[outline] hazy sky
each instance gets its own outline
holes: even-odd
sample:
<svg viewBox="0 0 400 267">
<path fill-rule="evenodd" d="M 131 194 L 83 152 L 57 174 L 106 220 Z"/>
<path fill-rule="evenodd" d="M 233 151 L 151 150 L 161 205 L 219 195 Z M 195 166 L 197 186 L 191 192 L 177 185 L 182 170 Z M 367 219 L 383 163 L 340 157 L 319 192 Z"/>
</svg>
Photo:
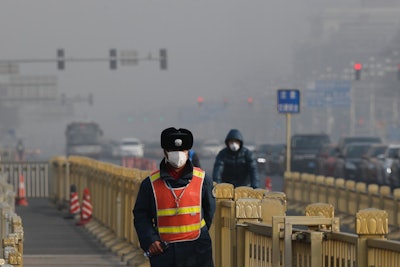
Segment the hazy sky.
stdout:
<svg viewBox="0 0 400 267">
<path fill-rule="evenodd" d="M 85 95 L 91 92 L 95 97 L 95 105 L 89 112 L 89 116 L 99 120 L 113 120 L 120 114 L 164 107 L 196 104 L 196 98 L 201 95 L 206 99 L 222 99 L 227 95 L 235 95 L 239 90 L 260 91 L 267 82 L 277 76 L 282 77 L 289 76 L 291 69 L 292 46 L 308 38 L 308 17 L 326 4 L 333 4 L 327 0 L 225 0 L 181 1 L 176 0 L 144 1 L 138 0 L 124 1 L 86 0 L 74 1 L 41 0 L 23 1 L 10 0 L 1 2 L 0 15 L 0 59 L 29 58 L 55 58 L 57 48 L 64 48 L 67 57 L 83 58 L 90 57 L 107 57 L 110 47 L 119 50 L 136 50 L 141 57 L 150 54 L 157 56 L 160 48 L 166 48 L 168 52 L 168 71 L 161 71 L 157 61 L 145 61 L 136 66 L 118 66 L 118 70 L 110 71 L 108 62 L 88 63 L 67 63 L 65 71 L 57 71 L 56 63 L 28 64 L 21 66 L 21 74 L 57 74 L 59 93 L 65 93 L 70 96 L 80 93 Z M 336 6 L 343 2 L 349 3 L 353 1 L 335 1 Z"/>
</svg>

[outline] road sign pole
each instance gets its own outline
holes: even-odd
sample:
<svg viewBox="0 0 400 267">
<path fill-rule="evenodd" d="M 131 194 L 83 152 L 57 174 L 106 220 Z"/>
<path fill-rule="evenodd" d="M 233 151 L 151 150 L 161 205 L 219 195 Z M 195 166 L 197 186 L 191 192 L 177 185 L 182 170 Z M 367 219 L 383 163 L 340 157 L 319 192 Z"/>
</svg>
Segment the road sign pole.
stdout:
<svg viewBox="0 0 400 267">
<path fill-rule="evenodd" d="M 300 91 L 297 89 L 277 89 L 277 107 L 279 113 L 285 113 L 286 121 L 286 171 L 289 172 L 291 171 L 291 117 L 291 113 L 300 113 Z"/>
<path fill-rule="evenodd" d="M 291 119 L 291 113 L 286 113 L 286 145 L 287 143 L 286 152 L 286 171 L 289 172 L 291 171 L 291 165 L 290 167 L 291 157 Z"/>
</svg>

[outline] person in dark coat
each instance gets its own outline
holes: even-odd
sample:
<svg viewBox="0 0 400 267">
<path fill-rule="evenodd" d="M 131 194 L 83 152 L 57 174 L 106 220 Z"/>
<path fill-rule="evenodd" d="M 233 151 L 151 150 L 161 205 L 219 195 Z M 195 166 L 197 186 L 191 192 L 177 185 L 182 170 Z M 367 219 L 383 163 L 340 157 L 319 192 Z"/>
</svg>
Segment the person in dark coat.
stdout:
<svg viewBox="0 0 400 267">
<path fill-rule="evenodd" d="M 193 135 L 188 129 L 177 129 L 170 127 L 161 132 L 161 146 L 164 151 L 164 159 L 160 162 L 159 169 L 143 180 L 141 184 L 133 211 L 134 223 L 141 247 L 149 258 L 151 266 L 174 267 L 213 267 L 212 250 L 212 243 L 209 233 L 215 211 L 215 198 L 212 193 L 213 181 L 202 169 L 194 167 L 187 153 L 193 145 Z"/>
<path fill-rule="evenodd" d="M 257 167 L 257 163 L 251 151 L 243 145 L 243 137 L 240 131 L 236 129 L 231 129 L 225 139 L 226 148 L 224 148 L 217 154 L 213 169 L 213 178 L 216 183 L 230 183 L 234 185 L 234 187 L 243 186 L 250 186 L 254 188 L 259 188 L 259 177 Z"/>
</svg>

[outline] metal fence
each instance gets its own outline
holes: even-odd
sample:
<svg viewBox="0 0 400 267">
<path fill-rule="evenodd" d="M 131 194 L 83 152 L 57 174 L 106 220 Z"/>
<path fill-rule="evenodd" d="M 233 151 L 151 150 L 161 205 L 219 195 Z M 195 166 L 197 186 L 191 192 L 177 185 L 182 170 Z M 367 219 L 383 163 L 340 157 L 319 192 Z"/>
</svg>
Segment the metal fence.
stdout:
<svg viewBox="0 0 400 267">
<path fill-rule="evenodd" d="M 49 189 L 50 185 L 49 174 L 49 162 L 6 162 L 0 161 L 0 174 L 7 176 L 8 182 L 14 187 L 15 193 L 18 190 L 20 182 L 23 181 L 25 187 L 26 197 L 32 198 L 33 197 L 49 197 Z"/>
<path fill-rule="evenodd" d="M 269 192 L 264 189 L 253 189 L 249 187 L 234 188 L 229 184 L 216 184 L 213 191 L 217 201 L 217 206 L 213 224 L 210 231 L 213 242 L 213 254 L 216 267 L 249 267 L 253 266 L 280 267 L 355 267 L 376 266 L 387 267 L 400 266 L 400 242 L 386 238 L 393 229 L 389 229 L 390 217 L 394 215 L 393 211 L 370 207 L 375 203 L 384 203 L 389 201 L 385 198 L 375 199 L 376 188 L 372 187 L 368 190 L 360 185 L 353 188 L 341 187 L 341 179 L 335 187 L 337 181 L 286 173 L 285 178 L 286 192 Z M 141 181 L 149 175 L 149 171 L 130 169 L 81 157 L 54 158 L 50 163 L 52 178 L 50 193 L 56 203 L 67 203 L 69 198 L 68 192 L 71 185 L 76 185 L 80 196 L 84 188 L 90 189 L 93 209 L 93 220 L 84 226 L 102 242 L 131 266 L 149 266 L 148 259 L 143 256 L 132 221 L 132 211 Z M 341 219 L 351 218 L 354 233 L 340 232 Z M 337 198 L 328 197 L 331 193 L 342 197 L 347 201 L 347 205 L 358 209 L 354 213 L 352 208 L 342 210 Z M 304 215 L 298 216 L 289 216 L 285 213 L 288 205 L 300 209 Z M 336 204 L 340 215 L 340 218 L 335 216 Z M 397 198 L 393 197 L 392 202 L 398 203 Z M 371 197 L 366 197 L 369 191 Z M 309 203 L 310 200 L 318 203 Z"/>
</svg>

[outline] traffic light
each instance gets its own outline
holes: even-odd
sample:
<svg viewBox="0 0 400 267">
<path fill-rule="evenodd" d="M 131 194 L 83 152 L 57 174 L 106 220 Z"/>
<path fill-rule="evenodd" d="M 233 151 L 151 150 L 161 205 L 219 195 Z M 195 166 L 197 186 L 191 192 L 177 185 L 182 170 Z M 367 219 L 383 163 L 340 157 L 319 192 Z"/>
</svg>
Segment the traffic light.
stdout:
<svg viewBox="0 0 400 267">
<path fill-rule="evenodd" d="M 357 62 L 354 65 L 355 76 L 355 80 L 358 80 L 356 81 L 360 80 L 361 76 L 362 64 Z"/>
<path fill-rule="evenodd" d="M 116 49 L 111 49 L 109 50 L 109 54 L 110 60 L 109 58 L 110 69 L 113 70 L 117 69 L 117 53 Z"/>
<path fill-rule="evenodd" d="M 248 97 L 247 100 L 249 107 L 252 107 L 253 105 L 254 100 L 253 99 L 252 97 Z"/>
<path fill-rule="evenodd" d="M 199 96 L 197 99 L 198 106 L 201 107 L 202 107 L 204 101 L 203 97 Z"/>
<path fill-rule="evenodd" d="M 160 67 L 161 70 L 167 70 L 167 50 L 165 49 L 160 49 L 159 53 Z"/>
<path fill-rule="evenodd" d="M 58 49 L 57 52 L 57 64 L 58 70 L 64 70 L 65 68 L 65 56 L 64 49 Z"/>
</svg>

